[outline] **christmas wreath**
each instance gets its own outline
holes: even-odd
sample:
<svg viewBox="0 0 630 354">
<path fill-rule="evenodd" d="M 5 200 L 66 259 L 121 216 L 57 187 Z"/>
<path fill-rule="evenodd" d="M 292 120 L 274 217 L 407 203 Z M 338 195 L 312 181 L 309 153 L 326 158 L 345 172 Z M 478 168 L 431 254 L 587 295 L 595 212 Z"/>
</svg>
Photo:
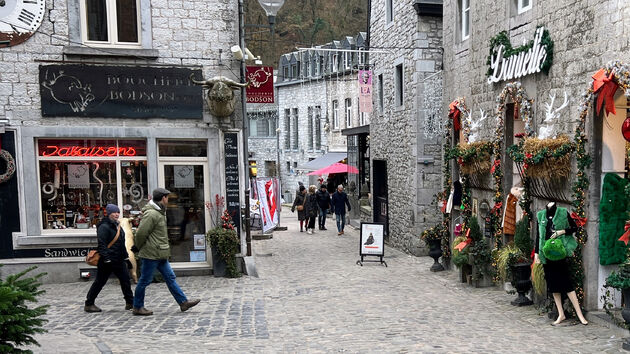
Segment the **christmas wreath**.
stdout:
<svg viewBox="0 0 630 354">
<path fill-rule="evenodd" d="M 0 174 L 0 183 L 2 183 L 6 182 L 10 179 L 11 179 L 15 172 L 15 162 L 11 154 L 6 150 L 0 150 L 0 158 L 5 161 L 6 166 L 6 171 L 2 174 Z"/>
</svg>

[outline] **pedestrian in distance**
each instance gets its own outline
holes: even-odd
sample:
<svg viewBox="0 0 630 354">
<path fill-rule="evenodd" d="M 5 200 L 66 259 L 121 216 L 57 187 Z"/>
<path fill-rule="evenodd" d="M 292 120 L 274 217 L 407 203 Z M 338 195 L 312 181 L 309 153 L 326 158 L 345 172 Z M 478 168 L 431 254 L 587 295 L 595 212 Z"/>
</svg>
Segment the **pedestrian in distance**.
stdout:
<svg viewBox="0 0 630 354">
<path fill-rule="evenodd" d="M 113 272 L 119 280 L 124 299 L 126 303 L 125 310 L 132 310 L 133 296 L 128 269 L 131 269 L 131 265 L 125 245 L 125 233 L 118 220 L 120 216 L 120 209 L 115 204 L 106 204 L 106 216 L 102 218 L 97 227 L 97 250 L 100 256 L 97 266 L 97 274 L 96 279 L 89 289 L 85 303 L 84 312 L 101 312 L 101 309 L 95 305 L 95 301 L 98 295 Z"/>
<path fill-rule="evenodd" d="M 317 219 L 319 212 L 319 207 L 316 196 L 317 188 L 314 184 L 309 187 L 309 191 L 306 197 L 305 206 L 308 223 L 307 224 L 307 234 L 313 234 L 314 232 L 315 220 Z"/>
<path fill-rule="evenodd" d="M 338 235 L 343 235 L 344 233 L 345 222 L 346 212 L 346 205 L 349 212 L 351 209 L 347 195 L 344 191 L 343 185 L 339 185 L 336 192 L 332 196 L 331 201 L 332 199 L 331 205 L 336 217 L 336 222 L 338 231 Z"/>
<path fill-rule="evenodd" d="M 325 226 L 326 219 L 326 215 L 331 206 L 330 194 L 328 193 L 326 185 L 322 184 L 316 194 L 316 197 L 319 208 L 319 214 L 318 218 L 319 230 L 327 230 Z"/>
<path fill-rule="evenodd" d="M 152 193 L 152 200 L 143 207 L 142 211 L 143 215 L 135 235 L 135 245 L 134 252 L 138 250 L 138 256 L 141 260 L 141 274 L 136 287 L 136 292 L 133 301 L 133 314 L 146 316 L 154 313 L 144 308 L 145 289 L 153 280 L 153 274 L 156 269 L 161 273 L 170 292 L 179 305 L 182 312 L 186 311 L 199 303 L 200 299 L 189 300 L 176 282 L 176 277 L 169 263 L 170 248 L 167 231 L 166 212 L 170 191 L 163 188 L 157 188 Z"/>
<path fill-rule="evenodd" d="M 306 188 L 302 185 L 300 185 L 293 203 L 291 210 L 293 212 L 298 211 L 298 219 L 300 223 L 300 232 L 303 232 L 303 226 L 304 222 L 307 218 L 305 209 L 306 193 Z"/>
</svg>

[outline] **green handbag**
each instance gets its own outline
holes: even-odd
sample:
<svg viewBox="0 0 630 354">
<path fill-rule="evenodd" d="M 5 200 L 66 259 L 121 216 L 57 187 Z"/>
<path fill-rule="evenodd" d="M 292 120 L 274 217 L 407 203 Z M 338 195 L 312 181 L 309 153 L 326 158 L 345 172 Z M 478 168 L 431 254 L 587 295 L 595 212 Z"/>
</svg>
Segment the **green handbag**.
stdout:
<svg viewBox="0 0 630 354">
<path fill-rule="evenodd" d="M 558 238 L 550 239 L 546 241 L 543 247 L 543 251 L 545 258 L 550 260 L 555 261 L 563 259 L 567 257 L 567 251 L 562 240 Z"/>
</svg>

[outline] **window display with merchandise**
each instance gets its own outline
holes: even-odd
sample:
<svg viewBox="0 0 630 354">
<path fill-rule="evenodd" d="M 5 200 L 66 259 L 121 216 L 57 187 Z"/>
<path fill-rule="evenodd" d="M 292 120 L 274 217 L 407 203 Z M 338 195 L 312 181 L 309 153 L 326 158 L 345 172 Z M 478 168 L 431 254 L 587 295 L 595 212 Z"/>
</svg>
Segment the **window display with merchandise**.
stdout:
<svg viewBox="0 0 630 354">
<path fill-rule="evenodd" d="M 146 142 L 142 140 L 55 139 L 54 139 L 38 139 L 39 181 L 41 201 L 42 229 L 88 229 L 94 227 L 104 215 L 105 206 L 109 203 L 119 205 L 122 212 L 122 217 L 132 217 L 141 213 L 141 209 L 147 202 L 147 175 Z"/>
</svg>

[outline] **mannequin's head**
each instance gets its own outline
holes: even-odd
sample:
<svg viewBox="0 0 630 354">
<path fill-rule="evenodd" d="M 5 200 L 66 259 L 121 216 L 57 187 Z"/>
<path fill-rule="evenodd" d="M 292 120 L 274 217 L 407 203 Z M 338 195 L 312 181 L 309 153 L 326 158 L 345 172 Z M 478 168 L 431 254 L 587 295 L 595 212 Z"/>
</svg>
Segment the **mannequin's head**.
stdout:
<svg viewBox="0 0 630 354">
<path fill-rule="evenodd" d="M 555 207 L 555 202 L 549 202 L 547 205 L 547 209 L 551 209 Z"/>
<path fill-rule="evenodd" d="M 515 197 L 520 198 L 523 193 L 524 189 L 523 187 L 522 187 L 515 186 L 511 188 L 510 193 L 514 195 Z"/>
</svg>

